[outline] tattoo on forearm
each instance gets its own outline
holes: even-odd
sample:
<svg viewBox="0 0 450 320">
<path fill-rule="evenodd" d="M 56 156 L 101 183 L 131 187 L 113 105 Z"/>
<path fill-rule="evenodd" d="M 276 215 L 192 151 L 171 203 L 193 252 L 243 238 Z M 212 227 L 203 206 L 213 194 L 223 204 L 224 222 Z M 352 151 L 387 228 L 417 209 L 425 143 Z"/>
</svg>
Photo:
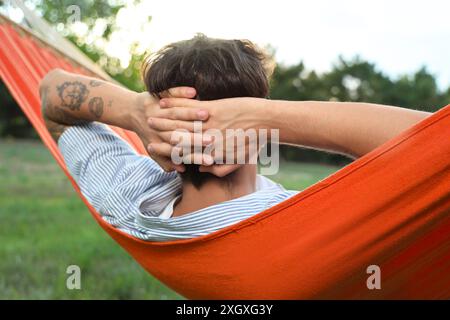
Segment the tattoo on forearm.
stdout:
<svg viewBox="0 0 450 320">
<path fill-rule="evenodd" d="M 94 115 L 96 119 L 100 119 L 103 113 L 103 107 L 104 103 L 102 98 L 100 97 L 94 97 L 90 99 L 88 105 L 90 113 Z"/>
<path fill-rule="evenodd" d="M 69 126 L 67 126 L 53 122 L 47 122 L 47 127 L 52 137 L 55 141 L 57 143 L 60 137 L 68 127 Z"/>
<path fill-rule="evenodd" d="M 88 87 L 97 87 L 102 85 L 103 81 L 93 79 L 88 82 L 74 81 L 65 81 L 58 85 L 41 87 L 41 96 L 43 116 L 47 127 L 53 138 L 57 141 L 64 131 L 71 126 L 89 122 L 86 120 L 80 120 L 78 116 L 93 120 L 100 120 L 104 112 L 104 102 L 103 98 L 98 96 L 90 98 L 90 92 Z M 55 89 L 60 101 L 51 101 L 50 96 L 50 91 Z M 87 109 L 83 113 L 81 109 L 84 105 L 87 100 Z M 108 100 L 105 106 L 112 107 L 112 100 Z M 89 116 L 85 113 L 88 110 L 92 116 L 88 117 Z"/>
<path fill-rule="evenodd" d="M 89 94 L 89 90 L 85 87 L 87 86 L 81 82 L 77 81 L 69 82 L 71 81 L 67 81 L 57 87 L 57 91 L 59 96 L 61 100 L 61 105 L 68 108 L 73 111 L 75 110 L 79 110 L 82 104 L 87 98 Z"/>
<path fill-rule="evenodd" d="M 89 85 L 92 87 L 97 87 L 103 84 L 103 82 L 98 80 L 90 80 Z"/>
<path fill-rule="evenodd" d="M 42 94 L 42 103 L 43 117 L 46 124 L 46 126 L 53 139 L 57 142 L 60 137 L 62 134 L 67 128 L 65 125 L 57 123 L 53 118 L 57 112 L 56 113 L 56 108 L 50 104 L 47 100 L 47 94 L 48 96 L 49 87 L 45 88 Z"/>
<path fill-rule="evenodd" d="M 77 125 L 82 124 L 87 122 L 83 120 L 81 120 L 73 116 L 66 110 L 58 106 L 50 106 L 46 108 L 48 109 L 47 113 L 51 118 L 53 120 L 59 123 L 66 125 Z"/>
<path fill-rule="evenodd" d="M 54 140 L 57 141 L 62 134 L 69 126 L 79 124 L 85 123 L 85 122 L 74 117 L 66 110 L 59 106 L 53 105 L 51 103 L 48 99 L 50 88 L 48 87 L 43 87 L 41 90 L 41 96 L 43 116 L 47 127 Z"/>
</svg>

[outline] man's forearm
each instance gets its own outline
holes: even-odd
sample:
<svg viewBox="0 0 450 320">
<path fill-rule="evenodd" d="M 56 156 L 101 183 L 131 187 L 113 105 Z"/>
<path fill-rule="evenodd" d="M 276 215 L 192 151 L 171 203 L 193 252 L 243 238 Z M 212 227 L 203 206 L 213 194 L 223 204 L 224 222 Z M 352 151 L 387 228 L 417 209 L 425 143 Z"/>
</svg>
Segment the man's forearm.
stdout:
<svg viewBox="0 0 450 320">
<path fill-rule="evenodd" d="M 362 156 L 393 137 L 430 115 L 430 113 L 395 107 L 364 103 L 324 102 L 314 102 L 310 101 L 296 102 L 268 100 L 264 104 L 265 122 L 271 128 L 280 128 L 280 142 L 284 143 L 304 146 L 348 155 L 354 157 Z"/>
<path fill-rule="evenodd" d="M 80 75 L 70 73 L 57 69 L 47 74 L 40 84 L 40 92 L 42 103 L 42 110 L 44 118 L 49 121 L 62 125 L 68 126 L 91 121 L 98 121 L 127 129 L 132 129 L 133 115 L 132 108 L 136 107 L 139 94 L 114 84 L 97 79 Z"/>
</svg>

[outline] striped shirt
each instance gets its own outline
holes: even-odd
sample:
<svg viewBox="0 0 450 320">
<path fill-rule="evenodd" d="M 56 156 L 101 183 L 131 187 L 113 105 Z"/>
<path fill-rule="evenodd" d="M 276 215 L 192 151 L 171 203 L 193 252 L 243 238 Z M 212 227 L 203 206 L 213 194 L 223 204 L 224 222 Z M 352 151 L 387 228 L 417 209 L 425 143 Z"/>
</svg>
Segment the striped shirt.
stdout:
<svg viewBox="0 0 450 320">
<path fill-rule="evenodd" d="M 219 203 L 200 210 L 176 217 L 171 217 L 174 203 L 181 193 L 181 177 L 175 172 L 166 173 L 150 157 L 137 154 L 131 146 L 105 125 L 98 123 L 91 123 L 83 125 L 74 126 L 66 130 L 59 139 L 58 144 L 70 173 L 77 183 L 82 193 L 107 223 L 137 238 L 152 241 L 162 241 L 192 238 L 208 234 L 241 221 L 279 203 L 296 194 L 298 192 L 285 190 L 282 186 L 260 175 L 257 176 L 257 190 L 250 194 L 231 200 Z"/>
</svg>

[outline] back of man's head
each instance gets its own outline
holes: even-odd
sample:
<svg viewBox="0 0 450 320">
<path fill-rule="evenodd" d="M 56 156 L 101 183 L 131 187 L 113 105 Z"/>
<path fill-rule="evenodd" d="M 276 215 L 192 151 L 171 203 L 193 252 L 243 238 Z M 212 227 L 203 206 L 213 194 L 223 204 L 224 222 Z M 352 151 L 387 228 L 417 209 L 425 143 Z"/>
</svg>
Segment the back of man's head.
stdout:
<svg viewBox="0 0 450 320">
<path fill-rule="evenodd" d="M 195 87 L 197 93 L 196 100 L 211 100 L 236 97 L 255 97 L 264 98 L 268 96 L 269 90 L 269 78 L 272 71 L 270 60 L 258 47 L 248 40 L 234 40 L 212 39 L 200 34 L 191 39 L 170 44 L 146 59 L 143 69 L 144 82 L 149 93 L 156 96 L 160 93 L 172 87 L 183 86 Z M 212 177 L 209 173 L 199 172 L 198 165 L 186 165 L 186 170 L 182 175 L 183 180 L 192 182 L 195 187 L 200 187 L 203 182 Z"/>
</svg>

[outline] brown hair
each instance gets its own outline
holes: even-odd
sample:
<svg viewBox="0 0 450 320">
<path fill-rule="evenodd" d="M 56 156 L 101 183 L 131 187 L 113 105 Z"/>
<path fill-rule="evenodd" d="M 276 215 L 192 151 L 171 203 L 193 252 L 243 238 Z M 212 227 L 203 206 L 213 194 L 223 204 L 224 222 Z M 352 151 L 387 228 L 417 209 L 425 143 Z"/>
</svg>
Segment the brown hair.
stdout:
<svg viewBox="0 0 450 320">
<path fill-rule="evenodd" d="M 143 66 L 143 76 L 146 87 L 150 94 L 159 97 L 159 93 L 173 87 L 184 86 L 195 87 L 197 94 L 196 99 L 203 100 L 211 100 L 235 97 L 255 97 L 266 98 L 269 93 L 269 78 L 273 70 L 272 60 L 260 49 L 249 40 L 230 40 L 209 38 L 204 35 L 200 34 L 191 39 L 177 42 L 167 45 L 157 52 L 147 57 Z M 187 179 L 192 182 L 197 188 L 211 175 L 199 172 L 197 165 L 186 165 L 186 172 L 182 174 L 183 179 Z"/>
</svg>

